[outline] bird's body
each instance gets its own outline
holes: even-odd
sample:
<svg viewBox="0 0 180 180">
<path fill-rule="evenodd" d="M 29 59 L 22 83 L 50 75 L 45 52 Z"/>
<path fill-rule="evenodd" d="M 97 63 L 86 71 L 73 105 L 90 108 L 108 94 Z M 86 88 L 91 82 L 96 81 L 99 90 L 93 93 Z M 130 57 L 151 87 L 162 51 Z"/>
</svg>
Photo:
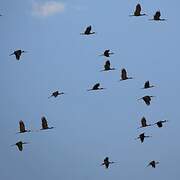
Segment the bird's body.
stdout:
<svg viewBox="0 0 180 180">
<path fill-rule="evenodd" d="M 169 122 L 166 120 L 161 120 L 157 122 L 153 125 L 157 125 L 159 128 L 163 127 L 163 123 Z"/>
<path fill-rule="evenodd" d="M 21 119 L 19 122 L 19 129 L 20 129 L 19 133 L 31 132 L 29 131 L 31 130 L 27 130 L 25 127 L 25 125 L 23 121 Z"/>
<path fill-rule="evenodd" d="M 141 120 L 141 124 L 140 128 L 148 127 L 149 126 L 153 126 L 151 124 L 147 124 L 146 118 L 144 117 L 143 116 Z"/>
<path fill-rule="evenodd" d="M 104 70 L 101 71 L 106 71 L 115 70 L 115 68 L 111 68 L 111 65 L 109 60 L 107 60 L 104 65 Z"/>
<path fill-rule="evenodd" d="M 163 19 L 159 18 L 161 17 L 161 12 L 160 11 L 156 11 L 156 12 L 153 17 L 154 18 L 149 20 L 160 21 L 165 21 L 167 19 Z"/>
<path fill-rule="evenodd" d="M 148 162 L 150 163 L 146 166 L 149 167 L 147 166 L 152 166 L 154 168 L 157 166 L 155 165 L 160 163 L 159 162 L 152 160 L 154 161 Z"/>
<path fill-rule="evenodd" d="M 16 145 L 19 151 L 22 151 L 23 149 L 23 144 L 29 144 L 26 142 L 19 141 L 15 144 L 11 145 L 12 146 Z"/>
<path fill-rule="evenodd" d="M 88 91 L 97 90 L 101 90 L 106 89 L 101 87 L 100 88 L 100 83 L 96 83 L 93 87 L 94 88 L 88 89 Z"/>
<path fill-rule="evenodd" d="M 127 72 L 125 68 L 124 67 L 121 71 L 121 75 L 120 73 L 121 78 L 120 81 L 126 80 L 129 79 L 134 79 L 132 77 L 128 77 L 127 74 Z"/>
<path fill-rule="evenodd" d="M 150 82 L 148 81 L 147 80 L 144 84 L 144 85 L 143 89 L 147 89 L 149 88 L 156 87 L 154 85 L 150 85 Z"/>
<path fill-rule="evenodd" d="M 151 98 L 155 96 L 149 96 L 147 95 L 139 99 L 137 100 L 139 100 L 143 99 L 147 106 L 148 105 L 149 107 L 151 99 Z"/>
<path fill-rule="evenodd" d="M 15 51 L 11 54 L 10 53 L 10 57 L 12 55 L 15 55 L 16 59 L 16 60 L 20 60 L 20 58 L 22 54 L 22 53 L 26 53 L 26 51 L 21 50 L 17 50 Z"/>
<path fill-rule="evenodd" d="M 145 16 L 147 15 L 143 13 L 142 15 L 141 13 L 141 5 L 139 4 L 137 4 L 134 12 L 133 15 L 129 15 L 132 16 Z"/>
<path fill-rule="evenodd" d="M 65 93 L 63 92 L 55 91 L 51 94 L 52 95 L 47 98 L 54 97 L 55 97 L 55 98 L 60 95 L 63 95 Z"/>
<path fill-rule="evenodd" d="M 148 138 L 152 136 L 145 136 L 145 133 L 141 133 L 136 139 L 140 139 L 141 143 L 143 143 L 145 138 Z"/>
<path fill-rule="evenodd" d="M 99 56 L 111 57 L 109 56 L 115 53 L 111 52 L 110 53 L 110 49 L 107 49 L 103 52 L 104 53 Z"/>
<path fill-rule="evenodd" d="M 103 166 L 104 165 L 107 170 L 109 166 L 109 165 L 114 163 L 116 162 L 113 162 L 109 161 L 109 157 L 106 157 L 103 161 L 103 163 L 101 165 Z"/>
<path fill-rule="evenodd" d="M 42 123 L 41 122 L 42 127 L 41 130 L 53 129 L 55 127 L 49 127 L 48 124 L 46 117 L 43 116 L 41 119 Z"/>
<path fill-rule="evenodd" d="M 83 33 L 79 33 L 82 35 L 88 35 L 95 34 L 95 32 L 91 32 L 92 28 L 91 26 L 88 26 Z"/>
</svg>

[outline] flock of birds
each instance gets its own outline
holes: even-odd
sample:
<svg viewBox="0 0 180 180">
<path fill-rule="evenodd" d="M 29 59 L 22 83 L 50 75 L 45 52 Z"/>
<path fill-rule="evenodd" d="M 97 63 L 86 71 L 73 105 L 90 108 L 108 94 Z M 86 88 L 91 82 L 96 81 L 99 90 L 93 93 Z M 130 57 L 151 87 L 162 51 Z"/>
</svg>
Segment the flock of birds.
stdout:
<svg viewBox="0 0 180 180">
<path fill-rule="evenodd" d="M 148 124 L 146 118 L 142 116 L 141 122 L 141 126 L 137 128 L 144 128 L 150 126 L 156 125 L 157 127 L 162 128 L 164 123 L 168 122 L 166 121 L 168 120 L 161 120 L 153 124 Z M 45 130 L 52 129 L 55 127 L 49 127 L 48 124 L 46 117 L 43 116 L 41 119 L 41 129 L 39 130 Z M 143 13 L 141 13 L 141 5 L 137 3 L 135 10 L 133 14 L 128 16 L 147 16 L 147 14 Z M 129 77 L 125 68 L 123 68 L 120 73 L 120 81 L 128 80 L 129 79 L 133 79 L 133 77 Z M 19 122 L 19 133 L 23 133 L 30 132 L 33 130 L 27 130 L 24 123 L 21 119 Z M 10 55 L 15 55 L 17 61 L 21 60 L 20 59 L 22 54 L 28 52 L 20 49 L 15 51 Z M 151 101 L 154 96 L 147 95 L 138 99 L 138 100 L 142 100 L 146 103 L 145 104 L 149 106 L 151 102 Z M 109 60 L 106 60 L 105 64 L 104 65 L 104 69 L 100 71 L 108 71 L 115 70 L 117 69 L 111 67 L 111 64 Z M 112 161 L 111 160 L 110 162 L 109 157 L 105 157 L 101 165 L 106 167 L 104 168 L 108 168 L 110 164 L 117 163 Z M 85 30 L 85 31 L 79 34 L 84 35 L 91 35 L 96 33 L 93 31 L 91 26 L 88 26 Z M 160 19 L 161 15 L 160 11 L 157 11 L 151 20 L 158 21 L 164 21 L 167 19 Z M 28 144 L 28 142 L 26 142 L 18 141 L 18 142 L 12 145 L 13 146 L 17 146 L 18 150 L 21 151 L 23 150 L 23 146 L 24 144 Z M 93 91 L 101 90 L 106 89 L 100 86 L 100 83 L 96 83 L 92 88 L 87 90 L 88 91 Z M 112 55 L 115 54 L 109 50 L 111 49 L 107 49 L 99 56 L 104 56 L 108 58 Z M 145 135 L 145 133 L 141 133 L 136 139 L 140 139 L 141 143 L 143 143 L 145 138 L 148 138 L 152 136 L 149 136 Z M 64 94 L 64 92 L 55 91 L 47 98 L 55 97 L 55 98 L 59 96 Z M 155 87 L 154 85 L 150 85 L 150 81 L 146 81 L 143 88 L 141 89 L 147 89 Z M 149 162 L 148 166 L 152 166 L 154 169 L 159 162 L 154 160 L 153 160 Z"/>
</svg>

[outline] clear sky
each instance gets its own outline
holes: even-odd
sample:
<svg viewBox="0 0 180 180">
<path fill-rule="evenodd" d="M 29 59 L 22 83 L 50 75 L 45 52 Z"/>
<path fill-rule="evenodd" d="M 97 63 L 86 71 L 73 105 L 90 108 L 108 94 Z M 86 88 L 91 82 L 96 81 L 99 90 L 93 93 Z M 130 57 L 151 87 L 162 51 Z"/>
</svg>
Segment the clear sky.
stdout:
<svg viewBox="0 0 180 180">
<path fill-rule="evenodd" d="M 180 4 L 179 0 L 166 1 L 162 0 L 140 1 L 114 0 L 110 1 L 84 0 L 56 0 L 52 1 L 44 0 L 0 0 L 0 13 L 4 16 L 0 16 L 0 81 L 1 85 L 0 96 L 0 117 L 1 121 L 0 132 L 1 140 L 0 157 L 0 179 L 6 180 L 23 178 L 27 180 L 38 179 L 47 180 L 51 179 L 76 180 L 98 180 L 121 179 L 126 180 L 151 179 L 176 180 L 180 178 L 179 164 L 180 158 L 179 154 L 180 150 L 179 135 L 180 129 L 179 112 L 179 98 L 180 86 L 179 82 L 180 52 L 180 31 L 179 10 Z M 22 119 L 25 123 L 28 129 L 37 130 L 41 128 L 41 116 L 47 117 L 49 125 L 57 128 L 48 131 L 16 134 L 19 130 L 18 122 Z M 110 72 L 100 72 L 107 58 L 99 56 L 106 49 L 111 49 L 115 54 L 108 59 L 117 70 Z M 148 123 L 154 123 L 159 120 L 169 120 L 163 128 L 151 127 L 144 129 L 138 129 L 142 116 L 146 116 Z M 141 3 L 142 11 L 149 15 L 142 17 L 129 17 L 133 12 L 137 3 Z M 135 79 L 122 82 L 119 82 L 121 68 L 127 68 L 127 73 Z M 161 10 L 162 18 L 167 18 L 167 21 L 161 22 L 148 21 L 157 10 Z M 107 89 L 100 92 L 87 92 L 86 90 L 98 82 Z M 119 163 L 111 165 L 108 170 L 100 166 L 106 156 Z M 24 150 L 20 153 L 16 147 L 10 146 L 20 140 L 30 142 L 30 144 L 24 146 Z M 16 60 L 14 56 L 9 56 L 13 51 L 19 49 L 25 50 L 29 53 L 22 54 L 20 62 Z M 150 106 L 146 106 L 143 101 L 136 100 L 145 95 L 155 95 Z M 89 24 L 97 34 L 90 36 L 83 36 L 79 35 Z M 65 95 L 55 98 L 47 99 L 54 90 L 65 91 Z M 143 132 L 153 137 L 146 139 L 144 143 L 134 139 Z M 146 79 L 157 87 L 147 90 L 141 90 Z M 146 168 L 150 160 L 156 160 L 160 162 L 156 169 Z"/>
</svg>

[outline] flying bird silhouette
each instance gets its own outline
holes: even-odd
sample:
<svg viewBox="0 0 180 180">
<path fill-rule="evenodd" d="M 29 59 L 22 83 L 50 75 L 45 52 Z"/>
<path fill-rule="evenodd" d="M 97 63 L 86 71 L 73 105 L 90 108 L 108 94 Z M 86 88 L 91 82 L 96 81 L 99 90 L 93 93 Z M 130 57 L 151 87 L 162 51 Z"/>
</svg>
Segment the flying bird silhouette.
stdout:
<svg viewBox="0 0 180 180">
<path fill-rule="evenodd" d="M 83 33 L 79 33 L 82 35 L 88 35 L 95 34 L 95 32 L 91 32 L 92 28 L 91 25 L 87 27 Z"/>
<path fill-rule="evenodd" d="M 100 165 L 103 166 L 104 165 L 106 169 L 108 169 L 109 165 L 114 163 L 116 162 L 111 161 L 113 162 L 109 161 L 109 157 L 107 157 L 102 161 L 104 162 Z"/>
<path fill-rule="evenodd" d="M 62 92 L 56 91 L 52 93 L 51 96 L 47 97 L 49 98 L 54 97 L 56 98 L 57 96 L 65 94 L 64 92 Z"/>
<path fill-rule="evenodd" d="M 141 133 L 137 138 L 134 139 L 140 139 L 141 143 L 143 143 L 145 138 L 148 138 L 152 136 L 146 136 L 145 133 Z"/>
<path fill-rule="evenodd" d="M 150 82 L 148 81 L 146 81 L 143 88 L 141 89 L 146 89 L 150 88 L 155 87 L 154 85 L 150 85 Z"/>
<path fill-rule="evenodd" d="M 120 73 L 121 78 L 120 81 L 126 80 L 129 79 L 134 79 L 132 77 L 128 77 L 127 74 L 127 72 L 125 68 L 124 67 L 121 71 L 121 75 Z"/>
<path fill-rule="evenodd" d="M 156 125 L 160 128 L 163 127 L 163 123 L 169 122 L 166 120 L 161 120 L 157 122 L 152 125 Z"/>
<path fill-rule="evenodd" d="M 111 68 L 111 65 L 109 60 L 107 60 L 104 65 L 104 69 L 100 71 L 106 71 L 115 70 L 115 68 Z"/>
<path fill-rule="evenodd" d="M 151 99 L 151 98 L 156 96 L 149 96 L 147 95 L 143 97 L 138 99 L 139 100 L 143 99 L 147 106 L 148 105 L 149 107 Z"/>
<path fill-rule="evenodd" d="M 110 53 L 110 49 L 106 49 L 103 53 L 103 54 L 98 55 L 100 56 L 111 57 L 109 56 L 115 53 L 111 52 Z"/>
<path fill-rule="evenodd" d="M 41 124 L 42 128 L 39 130 L 43 130 L 52 129 L 55 127 L 49 127 L 48 124 L 46 117 L 43 116 L 41 119 L 42 123 Z"/>
<path fill-rule="evenodd" d="M 157 166 L 155 165 L 160 163 L 158 162 L 157 162 L 153 160 L 154 161 L 152 161 L 146 166 L 149 167 L 147 166 L 152 166 L 154 168 Z"/>
<path fill-rule="evenodd" d="M 19 129 L 20 129 L 19 133 L 31 132 L 31 130 L 27 130 L 25 127 L 25 125 L 23 121 L 21 119 L 19 122 Z"/>
<path fill-rule="evenodd" d="M 137 4 L 133 15 L 129 15 L 132 16 L 146 16 L 146 14 L 145 13 L 141 14 L 141 5 L 139 4 Z"/>
<path fill-rule="evenodd" d="M 10 53 L 10 57 L 12 55 L 15 55 L 16 59 L 16 60 L 20 60 L 20 58 L 22 54 L 22 53 L 26 53 L 28 51 L 21 50 L 17 50 L 15 51 L 11 54 Z"/>
<path fill-rule="evenodd" d="M 17 146 L 18 150 L 21 151 L 23 150 L 23 144 L 30 144 L 27 142 L 18 141 L 16 144 L 10 145 L 13 146 Z"/>
<path fill-rule="evenodd" d="M 159 18 L 161 17 L 161 12 L 160 11 L 156 11 L 156 12 L 153 17 L 154 18 L 149 20 L 161 21 L 165 21 L 167 19 L 163 19 Z"/>
<path fill-rule="evenodd" d="M 145 128 L 143 127 L 153 126 L 151 124 L 147 124 L 147 121 L 145 117 L 142 117 L 141 122 L 141 126 L 138 128 Z"/>
<path fill-rule="evenodd" d="M 87 90 L 88 91 L 98 90 L 102 90 L 106 88 L 100 87 L 100 83 L 96 83 L 92 88 Z"/>
</svg>

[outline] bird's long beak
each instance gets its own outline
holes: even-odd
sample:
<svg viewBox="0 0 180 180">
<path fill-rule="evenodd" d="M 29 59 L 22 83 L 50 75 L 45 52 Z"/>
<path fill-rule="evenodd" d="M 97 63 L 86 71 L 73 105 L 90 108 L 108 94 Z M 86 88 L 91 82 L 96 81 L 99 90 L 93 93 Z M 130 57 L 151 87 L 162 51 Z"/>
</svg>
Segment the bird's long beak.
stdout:
<svg viewBox="0 0 180 180">
<path fill-rule="evenodd" d="M 13 53 L 8 56 L 14 55 L 14 53 Z"/>
<path fill-rule="evenodd" d="M 30 144 L 30 142 L 24 142 L 21 144 Z"/>
<path fill-rule="evenodd" d="M 93 89 L 87 89 L 87 91 L 93 91 Z"/>
<path fill-rule="evenodd" d="M 136 99 L 139 100 L 144 99 L 142 98 L 138 98 L 140 99 Z"/>
<path fill-rule="evenodd" d="M 28 51 L 23 51 L 23 53 L 28 53 Z"/>
<path fill-rule="evenodd" d="M 146 138 L 153 137 L 151 136 L 143 136 Z"/>
<path fill-rule="evenodd" d="M 17 144 L 13 144 L 9 146 L 11 146 L 11 147 L 16 145 Z"/>
</svg>

